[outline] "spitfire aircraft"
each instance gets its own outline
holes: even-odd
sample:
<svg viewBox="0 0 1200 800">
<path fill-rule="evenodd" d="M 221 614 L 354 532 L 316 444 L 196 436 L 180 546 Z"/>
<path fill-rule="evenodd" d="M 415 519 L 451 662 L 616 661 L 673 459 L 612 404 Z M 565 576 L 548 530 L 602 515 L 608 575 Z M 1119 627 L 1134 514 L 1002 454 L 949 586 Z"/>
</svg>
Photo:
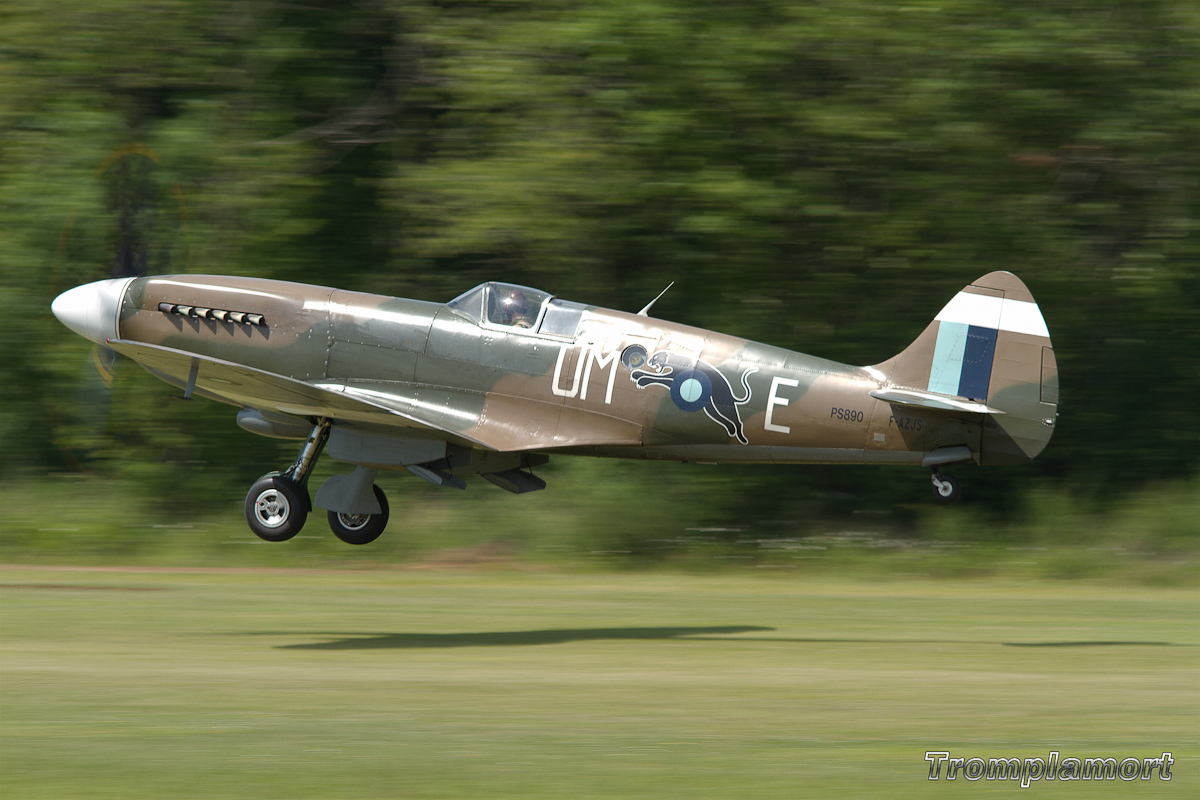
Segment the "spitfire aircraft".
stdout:
<svg viewBox="0 0 1200 800">
<path fill-rule="evenodd" d="M 898 355 L 873 366 L 852 366 L 648 316 L 649 306 L 634 314 L 559 299 L 535 288 L 488 282 L 442 304 L 270 280 L 204 275 L 181 275 L 101 280 L 66 291 L 51 304 L 54 315 L 73 331 L 130 358 L 183 393 L 237 406 L 238 425 L 263 436 L 304 440 L 294 464 L 257 480 L 245 498 L 245 515 L 253 532 L 267 541 L 286 541 L 300 530 L 313 506 L 326 509 L 334 534 L 351 545 L 374 541 L 387 525 L 387 499 L 374 482 L 380 470 L 405 470 L 439 486 L 464 488 L 466 476 L 477 475 L 514 494 L 543 489 L 546 483 L 531 471 L 557 454 L 712 463 L 869 463 L 922 466 L 930 470 L 936 500 L 949 503 L 960 495 L 959 483 L 938 470 L 951 464 L 1019 464 L 1037 457 L 1050 439 L 1057 418 L 1058 380 L 1054 351 L 1041 311 L 1023 282 L 1009 272 L 990 272 L 956 294 L 918 338 Z M 326 480 L 310 500 L 307 480 L 321 452 L 357 468 Z"/>
</svg>

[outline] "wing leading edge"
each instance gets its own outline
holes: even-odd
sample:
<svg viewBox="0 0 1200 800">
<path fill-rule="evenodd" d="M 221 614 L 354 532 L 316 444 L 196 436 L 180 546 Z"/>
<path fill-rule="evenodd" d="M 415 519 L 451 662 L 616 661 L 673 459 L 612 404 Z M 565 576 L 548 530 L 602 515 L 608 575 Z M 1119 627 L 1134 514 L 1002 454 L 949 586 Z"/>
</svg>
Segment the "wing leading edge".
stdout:
<svg viewBox="0 0 1200 800">
<path fill-rule="evenodd" d="M 152 373 L 173 383 L 189 384 L 193 367 L 197 367 L 193 390 L 204 396 L 233 405 L 271 411 L 301 417 L 325 417 L 347 421 L 414 429 L 465 446 L 495 449 L 485 442 L 360 395 L 351 397 L 332 385 L 318 386 L 254 368 L 171 348 L 125 340 L 109 340 L 107 346 L 133 360 Z"/>
<path fill-rule="evenodd" d="M 107 346 L 133 360 L 158 377 L 178 385 L 191 385 L 194 393 L 232 405 L 302 417 L 322 417 L 372 425 L 408 429 L 415 437 L 441 439 L 466 447 L 505 452 L 553 449 L 567 447 L 641 444 L 641 428 L 630 421 L 555 404 L 495 393 L 481 393 L 447 387 L 381 382 L 346 384 L 330 382 L 308 383 L 266 371 L 181 350 L 126 340 L 109 340 Z"/>
</svg>

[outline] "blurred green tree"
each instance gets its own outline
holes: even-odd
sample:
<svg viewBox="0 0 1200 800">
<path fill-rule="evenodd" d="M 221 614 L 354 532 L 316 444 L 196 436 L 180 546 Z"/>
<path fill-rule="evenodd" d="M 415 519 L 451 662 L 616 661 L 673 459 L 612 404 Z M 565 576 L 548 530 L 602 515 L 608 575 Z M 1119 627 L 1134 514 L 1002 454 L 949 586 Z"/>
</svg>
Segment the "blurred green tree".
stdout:
<svg viewBox="0 0 1200 800">
<path fill-rule="evenodd" d="M 199 498 L 219 493 L 280 461 L 279 448 L 251 441 L 212 403 L 178 408 L 151 379 L 123 369 L 113 403 L 98 420 L 92 395 L 79 389 L 89 349 L 51 319 L 48 301 L 61 289 L 124 269 L 255 274 L 442 301 L 484 279 L 513 279 L 587 302 L 637 309 L 673 279 L 678 284 L 655 308 L 662 316 L 853 363 L 876 363 L 905 347 L 957 289 L 988 270 L 1011 269 L 1027 281 L 1044 309 L 1058 352 L 1064 400 L 1057 438 L 1039 461 L 972 481 L 971 494 L 994 509 L 1009 509 L 1032 482 L 1050 482 L 1096 498 L 1196 469 L 1200 380 L 1200 274 L 1196 241 L 1200 9 L 1183 0 L 1149 2 L 952 0 L 938 3 L 812 2 L 403 3 L 375 0 L 334 8 L 227 2 L 63 2 L 53 14 L 29 0 L 13 0 L 3 10 L 0 111 L 0 346 L 0 433 L 7 445 L 4 471 L 76 468 L 83 462 L 194 484 Z M 909 500 L 925 476 L 852 469 L 729 469 L 731 515 L 771 515 L 790 503 L 806 515 L 863 507 L 891 508 Z M 164 458 L 210 464 L 144 470 Z M 118 166 L 99 167 L 130 142 Z"/>
</svg>

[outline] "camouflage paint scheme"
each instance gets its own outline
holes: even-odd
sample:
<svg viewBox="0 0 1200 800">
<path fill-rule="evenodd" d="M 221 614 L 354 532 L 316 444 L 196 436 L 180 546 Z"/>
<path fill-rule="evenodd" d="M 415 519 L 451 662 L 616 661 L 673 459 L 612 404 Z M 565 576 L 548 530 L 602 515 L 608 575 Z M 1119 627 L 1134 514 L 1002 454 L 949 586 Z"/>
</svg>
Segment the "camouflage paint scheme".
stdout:
<svg viewBox="0 0 1200 800">
<path fill-rule="evenodd" d="M 109 346 L 133 359 L 162 379 L 198 395 L 259 412 L 245 427 L 269 435 L 303 439 L 318 418 L 333 420 L 328 452 L 333 458 L 374 468 L 401 469 L 420 463 L 459 474 L 490 473 L 541 463 L 551 454 L 706 462 L 937 464 L 971 461 L 982 465 L 1022 463 L 1037 456 L 1049 440 L 1056 420 L 1058 385 L 1052 346 L 1037 305 L 1022 281 L 1008 272 L 992 272 L 962 290 L 912 344 L 896 357 L 870 367 L 858 367 L 637 314 L 560 301 L 533 289 L 492 282 L 443 305 L 279 281 L 204 275 L 159 276 L 126 280 Z M 500 297 L 517 290 L 530 300 L 530 319 L 507 325 L 493 315 Z"/>
</svg>

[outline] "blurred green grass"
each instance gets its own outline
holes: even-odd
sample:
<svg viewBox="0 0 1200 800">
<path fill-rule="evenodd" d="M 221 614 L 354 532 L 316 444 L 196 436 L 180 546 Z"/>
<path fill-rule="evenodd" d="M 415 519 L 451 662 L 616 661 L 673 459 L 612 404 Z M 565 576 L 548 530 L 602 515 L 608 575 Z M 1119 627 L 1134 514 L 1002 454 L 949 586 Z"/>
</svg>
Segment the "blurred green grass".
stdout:
<svg viewBox="0 0 1200 800">
<path fill-rule="evenodd" d="M 324 511 L 316 508 L 298 537 L 284 544 L 261 543 L 245 526 L 239 487 L 231 485 L 226 500 L 205 504 L 189 502 L 184 481 L 168 496 L 160 495 L 162 482 L 65 474 L 0 486 L 0 562 L 35 564 L 321 567 L 532 565 L 584 570 L 664 569 L 704 573 L 753 570 L 853 576 L 922 575 L 947 578 L 978 576 L 1105 580 L 1118 583 L 1177 586 L 1200 586 L 1200 542 L 1194 534 L 1200 514 L 1200 479 L 1161 484 L 1130 494 L 1121 504 L 1091 505 L 1061 490 L 1031 489 L 1025 507 L 1004 520 L 971 503 L 941 508 L 921 497 L 902 507 L 872 506 L 838 516 L 807 516 L 803 488 L 784 518 L 756 518 L 730 511 L 728 475 L 720 467 L 565 459 L 539 470 L 552 485 L 547 491 L 515 497 L 473 478 L 466 494 L 433 487 L 411 476 L 384 473 L 378 481 L 388 494 L 393 516 L 380 540 L 363 548 L 344 545 L 329 533 Z M 312 486 L 342 466 L 325 461 L 318 468 Z"/>
<path fill-rule="evenodd" d="M 1045 757 L 1050 749 L 1083 757 L 1175 755 L 1174 781 L 1137 786 L 1137 791 L 1186 796 L 1200 789 L 1196 730 L 1200 595 L 1191 590 L 1020 580 L 838 579 L 777 573 L 707 575 L 500 571 L 55 570 L 11 567 L 2 570 L 0 785 L 4 796 L 25 798 L 374 797 L 899 797 L 1022 793 L 1019 784 L 927 782 L 926 749 L 971 757 Z M 1038 797 L 1110 797 L 1132 789 L 1120 783 L 1037 784 Z"/>
</svg>

